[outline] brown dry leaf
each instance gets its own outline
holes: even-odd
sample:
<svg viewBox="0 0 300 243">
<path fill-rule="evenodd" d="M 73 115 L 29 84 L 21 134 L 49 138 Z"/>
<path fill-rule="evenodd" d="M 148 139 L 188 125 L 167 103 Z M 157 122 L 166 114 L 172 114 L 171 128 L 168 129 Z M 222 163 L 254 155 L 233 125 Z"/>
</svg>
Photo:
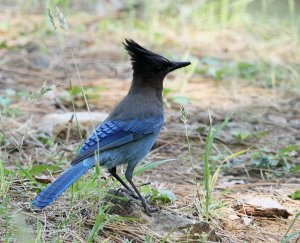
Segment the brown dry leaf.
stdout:
<svg viewBox="0 0 300 243">
<path fill-rule="evenodd" d="M 247 198 L 240 202 L 235 206 L 235 208 L 239 213 L 248 215 L 253 216 L 261 217 L 274 218 L 278 217 L 287 218 L 291 215 L 279 202 L 274 199 L 267 197 L 255 197 L 251 198 Z"/>
<path fill-rule="evenodd" d="M 50 177 L 43 175 L 41 176 L 34 176 L 34 179 L 38 182 L 47 184 L 52 183 L 52 181 Z"/>
</svg>

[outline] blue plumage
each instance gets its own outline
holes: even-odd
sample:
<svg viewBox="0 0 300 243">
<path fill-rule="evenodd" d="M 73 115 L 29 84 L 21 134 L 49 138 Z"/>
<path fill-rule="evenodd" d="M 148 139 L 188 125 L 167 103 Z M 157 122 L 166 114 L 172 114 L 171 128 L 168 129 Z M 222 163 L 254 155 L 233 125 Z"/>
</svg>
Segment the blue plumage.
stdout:
<svg viewBox="0 0 300 243">
<path fill-rule="evenodd" d="M 72 166 L 68 169 L 57 179 L 51 184 L 49 185 L 41 192 L 36 196 L 32 203 L 32 205 L 40 209 L 44 208 L 50 204 L 63 192 L 70 186 L 82 175 L 87 171 L 94 166 L 94 158 L 91 157 L 86 159 L 81 163 Z"/>
<path fill-rule="evenodd" d="M 163 118 L 150 118 L 143 120 L 134 120 L 118 122 L 107 121 L 101 124 L 89 138 L 84 143 L 81 147 L 72 163 L 72 166 L 50 185 L 41 192 L 37 196 L 32 203 L 36 208 L 44 208 L 50 204 L 74 182 L 88 170 L 95 165 L 95 156 L 97 156 L 97 161 L 100 161 L 100 165 L 108 168 L 112 168 L 123 163 L 129 163 L 133 166 L 128 166 L 127 176 L 131 178 L 135 166 L 149 151 L 153 145 L 163 123 Z M 135 147 L 134 152 L 131 150 Z"/>
<path fill-rule="evenodd" d="M 189 62 L 172 62 L 161 56 L 147 50 L 140 46 L 132 40 L 126 40 L 125 47 L 131 57 L 133 69 L 133 80 L 129 92 L 123 99 L 114 109 L 107 118 L 91 135 L 83 144 L 71 164 L 70 168 L 38 194 L 33 201 L 32 205 L 41 209 L 49 205 L 63 192 L 73 183 L 88 170 L 94 166 L 96 161 L 102 166 L 106 167 L 113 176 L 129 191 L 139 197 L 148 213 L 150 213 L 151 209 L 132 182 L 132 177 L 134 169 L 139 162 L 144 158 L 154 144 L 157 137 L 163 124 L 164 116 L 162 97 L 162 90 L 164 77 L 170 72 L 178 68 L 186 66 L 190 64 Z M 125 173 L 125 177 L 132 187 L 134 191 L 116 174 L 116 166 L 124 163 L 128 165 Z"/>
<path fill-rule="evenodd" d="M 79 150 L 77 155 L 71 164 L 76 164 L 84 159 L 102 151 L 104 151 L 118 147 L 122 145 L 146 138 L 148 134 L 154 133 L 158 133 L 163 123 L 163 117 L 152 117 L 141 120 L 135 119 L 124 121 L 107 121 L 101 124 L 94 132 L 85 142 Z M 106 163 L 102 162 L 101 165 Z M 128 163 L 126 160 L 124 163 Z"/>
</svg>

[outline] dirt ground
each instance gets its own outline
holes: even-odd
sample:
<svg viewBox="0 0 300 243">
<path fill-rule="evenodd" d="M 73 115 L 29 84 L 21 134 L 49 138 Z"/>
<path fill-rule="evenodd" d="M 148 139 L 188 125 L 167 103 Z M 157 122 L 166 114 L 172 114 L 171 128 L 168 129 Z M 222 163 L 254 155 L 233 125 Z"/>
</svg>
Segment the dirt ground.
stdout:
<svg viewBox="0 0 300 243">
<path fill-rule="evenodd" d="M 202 156 L 209 122 L 208 108 L 213 115 L 213 124 L 217 125 L 233 112 L 233 115 L 227 127 L 222 130 L 215 139 L 211 161 L 212 170 L 230 154 L 249 148 L 246 153 L 225 162 L 215 187 L 212 193 L 216 201 L 222 201 L 224 206 L 215 209 L 212 224 L 224 242 L 279 242 L 287 230 L 300 206 L 300 201 L 291 199 L 289 195 L 298 189 L 300 184 L 299 172 L 285 171 L 284 167 L 265 168 L 253 165 L 253 154 L 258 154 L 258 158 L 265 157 L 276 161 L 279 149 L 296 144 L 298 148 L 283 156 L 290 165 L 300 164 L 300 104 L 299 91 L 276 88 L 267 88 L 237 80 L 225 79 L 217 82 L 211 78 L 195 73 L 191 75 L 186 71 L 169 75 L 165 81 L 165 87 L 184 95 L 189 102 L 186 106 L 188 117 L 188 125 L 194 169 L 199 182 L 203 181 L 203 165 Z M 96 97 L 89 98 L 90 111 L 95 112 L 108 112 L 127 92 L 131 79 L 131 69 L 129 60 L 122 49 L 121 41 L 126 37 L 120 34 L 112 42 L 107 35 L 100 41 L 93 31 L 94 18 L 86 16 L 82 20 L 87 30 L 81 34 L 72 32 L 72 26 L 76 26 L 76 18 L 70 18 L 71 32 L 61 38 L 51 34 L 46 37 L 33 31 L 43 22 L 43 15 L 26 15 L 26 22 L 23 21 L 25 16 L 14 12 L 2 12 L 1 15 L 11 18 L 11 31 L 1 31 L 6 42 L 5 47 L 0 49 L 1 62 L 0 71 L 0 94 L 4 95 L 7 89 L 13 89 L 17 95 L 12 96 L 13 102 L 12 108 L 21 110 L 21 115 L 9 117 L 1 116 L 1 130 L 9 139 L 9 148 L 22 146 L 22 153 L 9 153 L 4 165 L 12 170 L 15 166 L 13 162 L 17 156 L 22 165 L 50 163 L 54 152 L 64 148 L 62 156 L 71 161 L 72 153 L 81 140 L 71 137 L 69 141 L 57 139 L 53 147 L 37 144 L 36 139 L 41 121 L 46 114 L 72 112 L 72 103 L 64 95 L 71 79 L 73 86 L 79 86 L 77 71 L 74 63 L 75 59 L 85 89 L 100 89 Z M 172 101 L 172 92 L 166 99 L 165 111 L 166 115 L 165 125 L 157 142 L 143 163 L 149 163 L 163 159 L 177 159 L 134 178 L 139 183 L 151 182 L 152 186 L 169 189 L 176 195 L 176 201 L 167 208 L 193 217 L 203 219 L 197 207 L 198 197 L 186 140 L 185 127 L 179 116 L 180 105 Z M 249 215 L 245 210 L 238 210 L 238 205 L 246 205 L 248 199 L 276 200 L 291 215 L 287 218 L 277 216 L 274 218 Z M 215 56 L 226 61 L 235 50 L 228 48 L 232 42 L 231 33 L 223 33 L 221 38 L 228 41 L 218 42 L 222 46 L 193 44 L 191 52 L 194 57 Z M 12 203 L 11 209 L 19 211 L 25 210 L 36 193 L 32 191 L 25 197 L 15 197 L 16 189 L 12 187 L 7 193 L 17 200 Z M 168 49 L 167 53 L 175 51 L 178 56 L 186 50 L 185 43 L 166 44 L 161 48 L 143 40 L 143 45 L 158 52 Z M 50 90 L 37 99 L 30 99 L 21 93 L 31 94 L 39 92 L 45 81 Z M 239 58 L 247 58 L 254 54 L 246 50 L 247 42 L 244 47 L 239 47 Z M 76 99 L 77 111 L 86 111 L 84 101 L 80 98 Z M 299 219 L 294 225 L 291 232 L 300 228 Z M 58 37 L 60 39 L 64 57 L 62 58 Z M 61 165 L 61 169 L 68 167 L 67 163 Z M 19 35 L 20 30 L 29 34 Z M 201 186 L 199 194 L 205 194 Z M 285 62 L 284 57 L 276 53 Z"/>
</svg>

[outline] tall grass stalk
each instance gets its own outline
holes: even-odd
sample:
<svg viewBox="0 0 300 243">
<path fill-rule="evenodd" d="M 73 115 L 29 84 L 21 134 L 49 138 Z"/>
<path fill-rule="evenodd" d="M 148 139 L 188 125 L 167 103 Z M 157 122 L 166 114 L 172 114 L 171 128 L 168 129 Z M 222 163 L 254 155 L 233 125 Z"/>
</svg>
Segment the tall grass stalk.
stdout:
<svg viewBox="0 0 300 243">
<path fill-rule="evenodd" d="M 200 183 L 198 182 L 193 159 L 191 145 L 189 137 L 188 122 L 187 113 L 185 108 L 183 107 L 181 107 L 180 110 L 180 117 L 184 124 L 185 128 L 185 133 L 188 150 L 189 158 L 192 168 L 193 177 L 196 187 L 196 191 L 198 199 L 199 198 L 201 197 L 200 194 L 199 190 L 200 188 Z"/>
<path fill-rule="evenodd" d="M 209 217 L 209 208 L 211 200 L 211 192 L 213 188 L 211 186 L 211 174 L 209 165 L 209 161 L 212 149 L 213 141 L 215 137 L 228 123 L 231 117 L 231 115 L 226 118 L 216 129 L 214 132 L 212 125 L 213 120 L 209 109 L 209 122 L 210 122 L 208 131 L 206 139 L 204 156 L 203 160 L 204 164 L 204 179 L 205 199 L 205 218 L 208 223 Z"/>
<path fill-rule="evenodd" d="M 81 93 L 84 99 L 85 104 L 87 108 L 90 120 L 92 124 L 93 130 L 95 132 L 95 127 L 90 113 L 91 113 L 87 98 L 84 89 L 83 84 L 75 57 L 72 49 L 68 46 L 68 51 L 70 52 L 76 71 L 77 76 L 80 84 Z M 55 25 L 55 20 L 52 13 L 48 7 L 48 13 L 49 19 L 53 27 L 55 33 L 58 40 L 60 50 L 68 80 L 69 80 L 69 87 L 72 91 L 72 83 L 69 72 L 67 67 L 63 50 L 59 34 Z M 103 208 L 99 207 L 98 215 L 97 216 L 96 221 L 90 234 L 87 242 L 92 242 L 95 235 L 99 230 L 103 224 L 106 217 L 106 213 L 105 213 Z M 62 29 L 67 35 L 68 31 L 68 25 L 63 14 L 57 6 L 56 9 L 56 14 L 60 23 Z M 71 93 L 71 98 L 72 106 L 74 113 L 79 134 L 82 139 L 82 135 L 80 129 L 79 124 L 76 113 L 74 97 Z M 75 196 L 76 189 L 73 184 L 71 187 L 71 206 L 73 205 Z M 96 174 L 98 174 L 99 170 L 98 171 L 96 167 Z M 99 142 L 98 145 L 99 147 Z"/>
<path fill-rule="evenodd" d="M 247 149 L 232 154 L 225 159 L 221 163 L 217 168 L 211 176 L 211 173 L 209 163 L 212 149 L 213 141 L 217 134 L 227 125 L 229 121 L 232 116 L 232 114 L 227 117 L 216 129 L 213 129 L 213 120 L 209 109 L 209 126 L 205 144 L 204 151 L 203 159 L 204 169 L 204 181 L 203 181 L 205 193 L 204 201 L 205 213 L 205 220 L 208 222 L 210 214 L 210 207 L 212 199 L 211 193 L 217 181 L 218 177 L 221 167 L 225 162 L 246 152 L 251 149 L 251 147 Z M 197 175 L 195 169 L 194 160 L 192 154 L 192 150 L 189 135 L 187 112 L 182 106 L 180 112 L 180 117 L 183 122 L 185 126 L 185 132 L 188 149 L 189 159 L 191 163 L 194 182 L 195 182 L 197 196 L 199 200 L 203 197 L 200 194 L 200 183 L 197 178 Z"/>
<path fill-rule="evenodd" d="M 62 44 L 61 37 L 56 27 L 55 23 L 55 19 L 50 9 L 51 8 L 47 8 L 47 11 L 50 23 L 51 23 L 57 40 L 64 67 L 68 81 L 70 91 L 71 89 L 72 91 L 72 84 L 70 72 L 67 68 L 67 66 L 64 53 L 63 50 Z M 71 93 L 71 99 L 72 107 L 74 114 L 77 128 L 80 138 L 82 138 L 83 137 L 81 133 L 80 126 L 78 120 L 76 111 L 75 102 L 73 95 Z M 63 25 L 63 23 L 66 23 L 65 19 L 63 22 L 61 19 L 61 27 L 65 30 L 63 31 L 67 32 L 67 24 Z M 58 15 L 60 15 L 60 19 L 63 18 L 64 18 L 60 10 L 57 8 Z"/>
<path fill-rule="evenodd" d="M 226 117 L 224 121 L 214 130 L 212 124 L 213 124 L 213 120 L 210 111 L 209 112 L 209 120 L 210 122 L 208 132 L 206 139 L 204 157 L 203 155 L 204 171 L 204 178 L 205 200 L 205 218 L 206 222 L 208 222 L 210 214 L 210 207 L 212 199 L 211 194 L 211 193 L 214 188 L 216 183 L 222 166 L 225 162 L 249 151 L 252 147 L 250 147 L 244 150 L 242 150 L 232 154 L 225 158 L 215 170 L 213 174 L 212 175 L 210 169 L 209 165 L 210 157 L 212 149 L 213 141 L 216 136 L 228 123 L 232 116 L 232 114 Z"/>
</svg>

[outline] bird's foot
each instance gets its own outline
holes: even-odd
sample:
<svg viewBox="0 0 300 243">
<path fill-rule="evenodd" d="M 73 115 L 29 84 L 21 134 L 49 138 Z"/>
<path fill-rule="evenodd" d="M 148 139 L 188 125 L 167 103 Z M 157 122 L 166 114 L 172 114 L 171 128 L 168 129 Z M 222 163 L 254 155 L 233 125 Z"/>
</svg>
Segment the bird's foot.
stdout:
<svg viewBox="0 0 300 243">
<path fill-rule="evenodd" d="M 145 209 L 147 215 L 151 217 L 152 217 L 152 213 L 154 213 L 160 210 L 160 208 L 159 207 L 155 207 L 151 205 L 144 205 L 144 209 Z"/>
<path fill-rule="evenodd" d="M 123 188 L 119 188 L 117 191 L 117 195 L 119 192 L 123 192 L 129 195 L 135 199 L 139 199 L 139 198 L 133 191 Z"/>
</svg>

